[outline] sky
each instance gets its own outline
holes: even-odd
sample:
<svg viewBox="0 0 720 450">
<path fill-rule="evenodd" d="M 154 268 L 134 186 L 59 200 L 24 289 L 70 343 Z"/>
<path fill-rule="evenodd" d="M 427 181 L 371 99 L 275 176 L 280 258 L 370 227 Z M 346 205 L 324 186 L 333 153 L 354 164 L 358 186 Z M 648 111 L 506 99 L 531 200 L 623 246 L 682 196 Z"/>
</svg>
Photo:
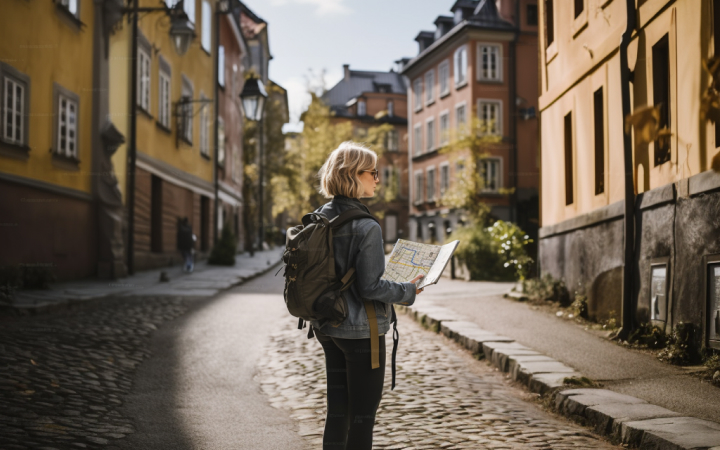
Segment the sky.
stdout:
<svg viewBox="0 0 720 450">
<path fill-rule="evenodd" d="M 271 79 L 288 90 L 291 123 L 285 126 L 285 131 L 298 131 L 302 128 L 298 123 L 300 114 L 310 101 L 306 86 L 308 77 L 313 73 L 317 76 L 324 70 L 326 87 L 331 89 L 342 77 L 344 64 L 349 64 L 352 70 L 389 71 L 394 65 L 394 61 L 404 57 L 415 57 L 418 52 L 418 46 L 414 39 L 421 30 L 434 31 L 435 27 L 433 23 L 438 15 L 451 15 L 450 8 L 456 0 L 242 0 L 249 8 L 268 23 L 270 51 L 273 57 L 269 71 Z"/>
</svg>

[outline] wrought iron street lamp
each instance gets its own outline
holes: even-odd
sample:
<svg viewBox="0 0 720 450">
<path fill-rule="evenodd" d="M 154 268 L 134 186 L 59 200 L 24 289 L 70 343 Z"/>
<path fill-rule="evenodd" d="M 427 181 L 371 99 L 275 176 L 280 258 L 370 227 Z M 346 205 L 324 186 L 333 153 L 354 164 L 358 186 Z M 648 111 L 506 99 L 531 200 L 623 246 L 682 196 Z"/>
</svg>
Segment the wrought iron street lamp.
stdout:
<svg viewBox="0 0 720 450">
<path fill-rule="evenodd" d="M 263 196 L 264 171 L 263 170 L 263 152 L 264 148 L 263 135 L 263 117 L 265 102 L 268 96 L 261 79 L 250 76 L 246 81 L 240 96 L 244 114 L 247 120 L 254 121 L 258 121 L 259 159 L 259 249 L 262 250 L 264 241 L 264 219 Z"/>
</svg>

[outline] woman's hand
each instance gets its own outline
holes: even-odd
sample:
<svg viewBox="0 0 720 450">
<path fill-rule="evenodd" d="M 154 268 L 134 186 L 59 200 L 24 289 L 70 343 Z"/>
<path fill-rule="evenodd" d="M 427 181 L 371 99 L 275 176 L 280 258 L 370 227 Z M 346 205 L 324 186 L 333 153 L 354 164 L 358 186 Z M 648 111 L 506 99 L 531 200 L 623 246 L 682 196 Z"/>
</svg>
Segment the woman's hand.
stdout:
<svg viewBox="0 0 720 450">
<path fill-rule="evenodd" d="M 409 282 L 416 284 L 420 279 L 424 277 L 424 275 L 420 274 L 422 275 L 419 275 Z M 424 288 L 422 289 L 417 289 L 416 291 L 416 295 L 422 293 Z"/>
</svg>

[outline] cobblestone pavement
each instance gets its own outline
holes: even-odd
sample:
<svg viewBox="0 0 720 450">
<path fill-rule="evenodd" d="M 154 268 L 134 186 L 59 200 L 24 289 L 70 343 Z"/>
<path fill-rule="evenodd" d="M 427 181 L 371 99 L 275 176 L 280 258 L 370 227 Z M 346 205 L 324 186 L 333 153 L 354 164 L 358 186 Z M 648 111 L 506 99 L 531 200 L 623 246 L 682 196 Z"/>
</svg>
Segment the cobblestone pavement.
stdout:
<svg viewBox="0 0 720 450">
<path fill-rule="evenodd" d="M 535 404 L 522 399 L 523 391 L 509 385 L 505 378 L 485 363 L 473 360 L 467 353 L 443 337 L 425 330 L 409 319 L 399 315 L 400 346 L 398 350 L 396 390 L 390 391 L 390 353 L 388 353 L 384 393 L 376 420 L 373 448 L 388 450 L 411 449 L 514 449 L 536 448 L 557 449 L 579 448 L 586 449 L 609 449 L 618 448 L 597 437 L 585 428 L 550 415 Z M 315 448 L 321 448 L 325 412 L 326 381 L 322 348 L 316 339 L 309 340 L 289 322 L 285 328 L 271 336 L 266 355 L 256 377 L 274 407 L 288 409 L 299 423 L 300 433 Z M 391 352 L 392 346 L 388 334 L 387 349 Z"/>
<path fill-rule="evenodd" d="M 178 297 L 147 297 L 142 299 L 102 300 L 80 308 L 45 316 L 25 317 L 4 317 L 0 319 L 0 445 L 3 450 L 17 449 L 114 448 L 113 442 L 134 431 L 131 418 L 125 417 L 115 410 L 122 404 L 122 397 L 130 391 L 134 369 L 149 355 L 149 335 L 162 324 L 186 312 L 186 304 Z"/>
</svg>

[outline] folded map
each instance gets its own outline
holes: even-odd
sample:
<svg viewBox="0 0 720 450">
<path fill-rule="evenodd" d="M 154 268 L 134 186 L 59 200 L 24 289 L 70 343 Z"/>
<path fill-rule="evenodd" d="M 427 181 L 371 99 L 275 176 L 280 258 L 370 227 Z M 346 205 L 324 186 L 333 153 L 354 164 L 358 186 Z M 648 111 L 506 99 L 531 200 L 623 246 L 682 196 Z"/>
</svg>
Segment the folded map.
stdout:
<svg viewBox="0 0 720 450">
<path fill-rule="evenodd" d="M 407 282 L 421 274 L 425 276 L 417 283 L 417 288 L 420 289 L 431 284 L 436 284 L 458 245 L 460 241 L 456 240 L 442 246 L 415 242 L 399 239 L 395 245 L 385 269 L 382 279 L 398 282 Z"/>
</svg>

